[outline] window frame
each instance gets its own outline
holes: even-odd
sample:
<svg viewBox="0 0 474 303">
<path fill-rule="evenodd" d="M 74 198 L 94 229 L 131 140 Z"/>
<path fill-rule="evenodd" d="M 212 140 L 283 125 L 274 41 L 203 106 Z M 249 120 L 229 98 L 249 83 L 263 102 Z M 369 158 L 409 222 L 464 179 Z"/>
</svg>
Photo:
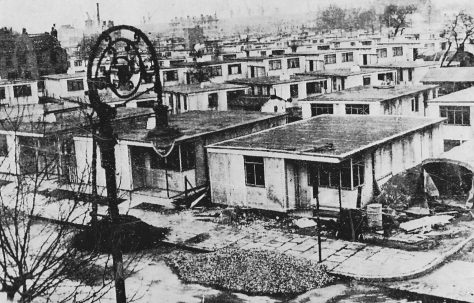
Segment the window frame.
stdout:
<svg viewBox="0 0 474 303">
<path fill-rule="evenodd" d="M 439 106 L 440 113 L 440 117 L 446 118 L 448 119 L 444 121 L 444 123 L 449 125 L 464 126 L 469 126 L 471 125 L 470 120 L 470 107 L 468 106 Z M 460 117 L 461 121 L 461 123 L 457 123 L 458 117 Z"/>
<path fill-rule="evenodd" d="M 330 103 L 313 103 L 310 105 L 311 113 L 311 117 L 312 117 L 325 114 L 334 114 L 334 104 Z"/>
<path fill-rule="evenodd" d="M 244 157 L 245 183 L 246 186 L 254 187 L 258 187 L 265 188 L 265 162 L 263 157 L 245 156 Z M 252 176 L 252 180 L 249 179 L 249 176 Z M 257 170 L 258 167 L 261 170 Z M 259 176 L 256 174 L 262 174 Z"/>
<path fill-rule="evenodd" d="M 282 64 L 280 59 L 275 59 L 277 60 L 269 60 L 269 70 L 281 70 L 282 68 Z"/>
<path fill-rule="evenodd" d="M 228 74 L 231 75 L 242 74 L 242 70 L 240 62 L 239 64 L 229 64 L 228 67 Z M 237 68 L 237 72 L 233 72 L 231 71 L 235 68 Z"/>
<path fill-rule="evenodd" d="M 345 104 L 345 111 L 346 115 L 352 115 L 350 114 L 359 115 L 370 115 L 370 105 L 368 104 Z"/>
<path fill-rule="evenodd" d="M 387 48 L 378 48 L 380 49 L 376 49 L 377 57 L 380 58 L 387 58 L 388 54 L 386 53 L 388 52 Z"/>
<path fill-rule="evenodd" d="M 13 86 L 14 98 L 27 97 L 33 96 L 32 95 L 31 85 L 25 84 L 21 84 L 23 85 L 15 85 Z"/>
<path fill-rule="evenodd" d="M 345 52 L 347 53 L 342 53 L 342 61 L 343 63 L 348 62 L 353 62 L 354 60 L 353 56 L 353 52 Z"/>
<path fill-rule="evenodd" d="M 6 98 L 6 88 L 4 87 L 0 87 L 0 100 L 5 100 Z"/>
<path fill-rule="evenodd" d="M 328 55 L 324 55 L 324 63 L 327 65 L 331 64 L 335 64 L 337 63 L 337 59 L 336 54 L 326 54 Z"/>
<path fill-rule="evenodd" d="M 9 152 L 8 139 L 6 134 L 0 134 L 0 157 L 8 157 Z"/>
<path fill-rule="evenodd" d="M 71 92 L 76 91 L 83 91 L 84 89 L 84 81 L 81 79 L 70 79 L 68 80 L 67 81 L 67 91 Z"/>
<path fill-rule="evenodd" d="M 403 47 L 399 46 L 397 47 L 392 47 L 393 58 L 394 57 L 403 56 Z"/>
<path fill-rule="evenodd" d="M 299 58 L 289 58 L 291 59 L 287 59 L 287 63 L 288 69 L 300 68 L 300 62 Z"/>
<path fill-rule="evenodd" d="M 163 71 L 163 82 L 171 82 L 178 81 L 178 70 L 167 70 Z M 174 75 L 171 77 L 169 77 L 170 74 Z"/>
</svg>

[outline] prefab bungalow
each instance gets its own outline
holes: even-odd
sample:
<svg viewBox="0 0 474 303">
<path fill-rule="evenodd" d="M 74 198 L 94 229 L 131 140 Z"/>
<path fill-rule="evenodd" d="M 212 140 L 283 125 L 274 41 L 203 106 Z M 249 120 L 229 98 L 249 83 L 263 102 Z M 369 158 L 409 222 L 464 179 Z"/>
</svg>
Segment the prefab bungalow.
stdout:
<svg viewBox="0 0 474 303">
<path fill-rule="evenodd" d="M 393 82 L 396 77 L 396 69 L 374 69 L 364 68 L 362 69 L 356 65 L 351 67 L 353 68 L 339 69 L 325 70 L 309 72 L 304 73 L 304 75 L 310 75 L 328 78 L 331 79 L 332 86 L 330 90 L 331 92 L 343 90 L 357 86 L 368 85 L 377 85 L 383 82 Z"/>
<path fill-rule="evenodd" d="M 86 73 L 76 73 L 74 74 L 61 74 L 47 75 L 42 77 L 44 81 L 44 89 L 43 96 L 56 99 L 65 98 L 71 98 L 83 101 L 85 97 L 85 89 L 87 88 L 86 77 Z"/>
<path fill-rule="evenodd" d="M 30 80 L 10 80 L 0 79 L 0 106 L 12 106 L 32 104 L 36 104 L 39 102 L 38 89 L 37 82 Z"/>
<path fill-rule="evenodd" d="M 427 102 L 437 96 L 437 86 L 433 85 L 405 86 L 360 86 L 333 93 L 304 99 L 299 102 L 302 108 L 302 115 L 303 119 L 322 114 L 349 115 L 357 114 L 362 115 L 395 115 L 418 116 L 425 116 L 426 112 Z"/>
<path fill-rule="evenodd" d="M 163 88 L 163 100 L 165 105 L 167 105 L 171 113 L 175 114 L 195 110 L 213 110 L 224 111 L 228 109 L 228 100 L 232 99 L 244 94 L 247 90 L 249 86 L 224 83 L 201 82 L 203 83 L 193 84 L 169 86 Z"/>
<path fill-rule="evenodd" d="M 257 112 L 219 111 L 190 111 L 183 113 L 169 116 L 169 131 L 150 133 L 154 126 L 155 117 L 151 117 L 148 122 L 134 125 L 125 124 L 115 128 L 118 142 L 115 148 L 115 154 L 117 161 L 117 183 L 120 189 L 125 191 L 152 190 L 158 195 L 162 193 L 165 197 L 192 188 L 208 184 L 208 162 L 204 146 L 285 124 L 287 121 L 286 114 L 266 114 Z M 89 134 L 74 137 L 78 171 L 86 171 L 90 168 L 92 151 L 92 139 Z M 105 171 L 99 166 L 97 181 L 99 186 L 105 186 Z M 99 153 L 98 164 L 101 161 Z"/>
<path fill-rule="evenodd" d="M 231 140 L 211 145 L 207 147 L 211 193 L 211 198 L 214 203 L 284 212 L 305 209 L 315 206 L 317 196 L 321 206 L 328 210 L 339 211 L 340 208 L 360 208 L 367 204 L 374 195 L 374 190 L 393 175 L 419 164 L 423 160 L 441 152 L 441 142 L 439 138 L 439 127 L 443 119 L 437 118 L 391 116 L 343 116 L 323 115 Z"/>
<path fill-rule="evenodd" d="M 331 83 L 329 78 L 327 77 L 316 75 L 286 75 L 266 77 L 247 78 L 232 80 L 227 83 L 250 86 L 249 95 L 260 96 L 277 96 L 284 99 L 299 100 L 312 95 L 319 95 L 331 92 Z"/>
<path fill-rule="evenodd" d="M 425 76 L 421 79 L 420 83 L 427 85 L 429 84 L 434 85 L 440 85 L 439 94 L 440 96 L 452 93 L 469 87 L 474 86 L 474 67 L 450 67 L 448 68 L 438 68 L 430 69 Z"/>
<path fill-rule="evenodd" d="M 382 70 L 387 69 L 395 69 L 397 72 L 397 77 L 392 80 L 399 84 L 409 84 L 409 83 L 418 85 L 423 78 L 428 72 L 429 70 L 437 67 L 440 63 L 433 61 L 423 61 L 417 60 L 415 61 L 405 61 L 384 63 L 373 65 L 368 65 L 363 67 L 363 71 L 367 68 L 374 70 L 378 69 Z"/>
<path fill-rule="evenodd" d="M 447 119 L 441 128 L 442 136 L 444 144 L 444 151 L 447 151 L 456 146 L 457 146 L 466 141 L 474 139 L 474 129 L 472 121 L 474 121 L 474 87 L 472 87 L 436 98 L 428 101 L 427 116 L 432 117 L 443 117 Z"/>
</svg>

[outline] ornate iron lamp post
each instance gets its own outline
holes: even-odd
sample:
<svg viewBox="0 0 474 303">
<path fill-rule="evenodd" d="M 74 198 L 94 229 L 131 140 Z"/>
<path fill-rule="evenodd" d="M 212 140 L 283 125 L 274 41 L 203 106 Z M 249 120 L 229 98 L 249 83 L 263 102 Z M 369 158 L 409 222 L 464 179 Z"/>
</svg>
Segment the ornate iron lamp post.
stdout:
<svg viewBox="0 0 474 303">
<path fill-rule="evenodd" d="M 112 226 L 118 227 L 120 223 L 117 194 L 115 147 L 117 143 L 113 128 L 112 122 L 116 115 L 116 109 L 101 101 L 98 91 L 108 89 L 119 98 L 124 99 L 124 104 L 149 91 L 153 91 L 158 95 L 154 109 L 157 122 L 155 132 L 160 132 L 160 129 L 167 127 L 167 107 L 162 104 L 162 88 L 159 73 L 159 66 L 156 52 L 153 45 L 145 34 L 134 26 L 120 25 L 108 29 L 101 34 L 93 47 L 89 56 L 87 71 L 87 77 L 88 93 L 90 102 L 89 106 L 95 111 L 99 120 L 97 144 L 100 148 L 102 162 L 101 165 L 105 171 L 106 184 L 108 203 L 108 211 Z M 120 235 L 114 234 L 112 249 L 113 266 L 116 292 L 116 302 L 121 303 L 126 303 L 125 281 L 123 269 L 123 258 L 120 246 Z M 149 75 L 142 56 L 144 53 L 150 57 L 152 70 L 154 77 L 154 86 L 140 92 L 140 87 L 144 78 Z"/>
</svg>

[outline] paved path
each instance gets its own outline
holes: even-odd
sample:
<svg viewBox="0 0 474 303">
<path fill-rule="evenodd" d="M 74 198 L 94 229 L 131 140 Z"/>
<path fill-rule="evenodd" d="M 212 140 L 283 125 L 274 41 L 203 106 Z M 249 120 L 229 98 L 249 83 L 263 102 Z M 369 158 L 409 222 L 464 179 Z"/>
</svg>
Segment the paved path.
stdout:
<svg viewBox="0 0 474 303">
<path fill-rule="evenodd" d="M 205 251 L 213 251 L 225 247 L 235 247 L 245 249 L 261 249 L 278 251 L 314 261 L 318 260 L 317 238 L 313 237 L 286 233 L 274 230 L 267 230 L 260 226 L 243 226 L 238 228 L 216 223 L 197 220 L 191 211 L 184 211 L 170 215 L 130 208 L 137 204 L 130 201 L 125 201 L 120 205 L 121 213 L 128 213 L 141 219 L 148 224 L 160 227 L 172 227 L 171 233 L 168 238 L 168 242 Z M 473 235 L 467 239 L 461 240 L 459 244 L 448 251 L 411 252 L 398 249 L 380 247 L 361 243 L 323 238 L 322 247 L 322 254 L 323 262 L 333 274 L 369 281 L 392 281 L 409 279 L 425 274 L 445 261 L 447 257 L 458 251 L 467 243 L 473 239 Z M 37 199 L 37 215 L 56 220 L 62 208 L 67 208 L 68 200 L 51 201 L 39 195 Z M 88 208 L 82 205 L 74 210 L 77 215 L 74 221 L 79 224 L 88 222 Z M 208 238 L 200 242 L 192 241 L 195 236 L 208 233 Z M 2 191 L 12 191 L 14 183 L 4 187 Z M 99 212 L 105 214 L 107 208 L 101 205 Z"/>
<path fill-rule="evenodd" d="M 184 212 L 169 216 L 162 216 L 150 212 L 131 209 L 130 214 L 140 218 L 149 224 L 157 226 L 171 226 L 172 230 L 168 238 L 168 242 L 205 251 L 212 251 L 226 247 L 235 247 L 243 249 L 259 249 L 272 250 L 308 259 L 317 262 L 319 257 L 317 239 L 314 237 L 291 234 L 273 230 L 267 230 L 253 226 L 237 228 L 210 222 L 206 222 L 195 220 L 190 212 Z M 397 281 L 411 279 L 425 274 L 438 266 L 450 256 L 458 251 L 474 237 L 472 236 L 466 239 L 460 239 L 459 244 L 447 251 L 408 251 L 334 239 L 322 238 L 322 254 L 323 262 L 331 273 L 360 280 L 371 281 Z M 208 238 L 198 243 L 193 243 L 192 238 L 201 234 L 209 234 Z"/>
</svg>

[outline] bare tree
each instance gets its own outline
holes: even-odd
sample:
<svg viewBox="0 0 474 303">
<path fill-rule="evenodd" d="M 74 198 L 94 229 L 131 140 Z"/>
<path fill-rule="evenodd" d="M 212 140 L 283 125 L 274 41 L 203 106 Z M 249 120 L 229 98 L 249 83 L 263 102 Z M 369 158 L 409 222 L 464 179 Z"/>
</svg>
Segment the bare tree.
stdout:
<svg viewBox="0 0 474 303">
<path fill-rule="evenodd" d="M 446 66 L 450 66 L 458 54 L 464 52 L 465 42 L 474 37 L 474 17 L 470 15 L 463 11 L 459 11 L 453 18 L 447 22 L 443 31 L 442 36 L 448 39 L 448 44 L 446 52 L 443 55 L 440 66 L 442 66 L 446 60 L 449 53 L 453 45 L 456 47 L 456 51 L 450 58 Z"/>
<path fill-rule="evenodd" d="M 394 4 L 390 4 L 385 7 L 384 12 L 382 15 L 382 20 L 388 28 L 392 27 L 394 28 L 394 32 L 393 36 L 397 36 L 397 35 L 401 28 L 408 26 L 407 17 L 412 14 L 416 11 L 417 7 L 414 5 L 399 6 Z"/>
<path fill-rule="evenodd" d="M 110 282 L 104 283 L 102 287 L 94 288 L 87 287 L 81 282 L 71 282 L 65 292 L 64 281 L 70 279 L 72 274 L 82 272 L 101 257 L 97 254 L 81 251 L 72 246 L 70 240 L 78 230 L 77 226 L 83 225 L 86 218 L 88 207 L 84 207 L 83 202 L 73 198 L 61 200 L 61 203 L 56 203 L 54 196 L 43 194 L 42 189 L 53 184 L 49 179 L 60 169 L 60 143 L 63 138 L 57 131 L 65 127 L 57 124 L 54 132 L 48 128 L 52 123 L 48 123 L 44 116 L 25 112 L 25 107 L 18 107 L 16 114 L 9 108 L 2 110 L 0 123 L 1 129 L 7 133 L 7 138 L 11 138 L 3 165 L 7 162 L 16 163 L 9 168 L 15 175 L 11 184 L 4 185 L 0 193 L 0 281 L 2 288 L 7 294 L 8 300 L 13 301 L 16 295 L 20 302 L 30 302 L 41 297 L 53 302 L 93 302 L 107 292 Z M 43 213 L 47 211 L 48 221 L 38 219 Z M 53 294 L 59 292 L 62 296 L 53 298 Z"/>
</svg>

